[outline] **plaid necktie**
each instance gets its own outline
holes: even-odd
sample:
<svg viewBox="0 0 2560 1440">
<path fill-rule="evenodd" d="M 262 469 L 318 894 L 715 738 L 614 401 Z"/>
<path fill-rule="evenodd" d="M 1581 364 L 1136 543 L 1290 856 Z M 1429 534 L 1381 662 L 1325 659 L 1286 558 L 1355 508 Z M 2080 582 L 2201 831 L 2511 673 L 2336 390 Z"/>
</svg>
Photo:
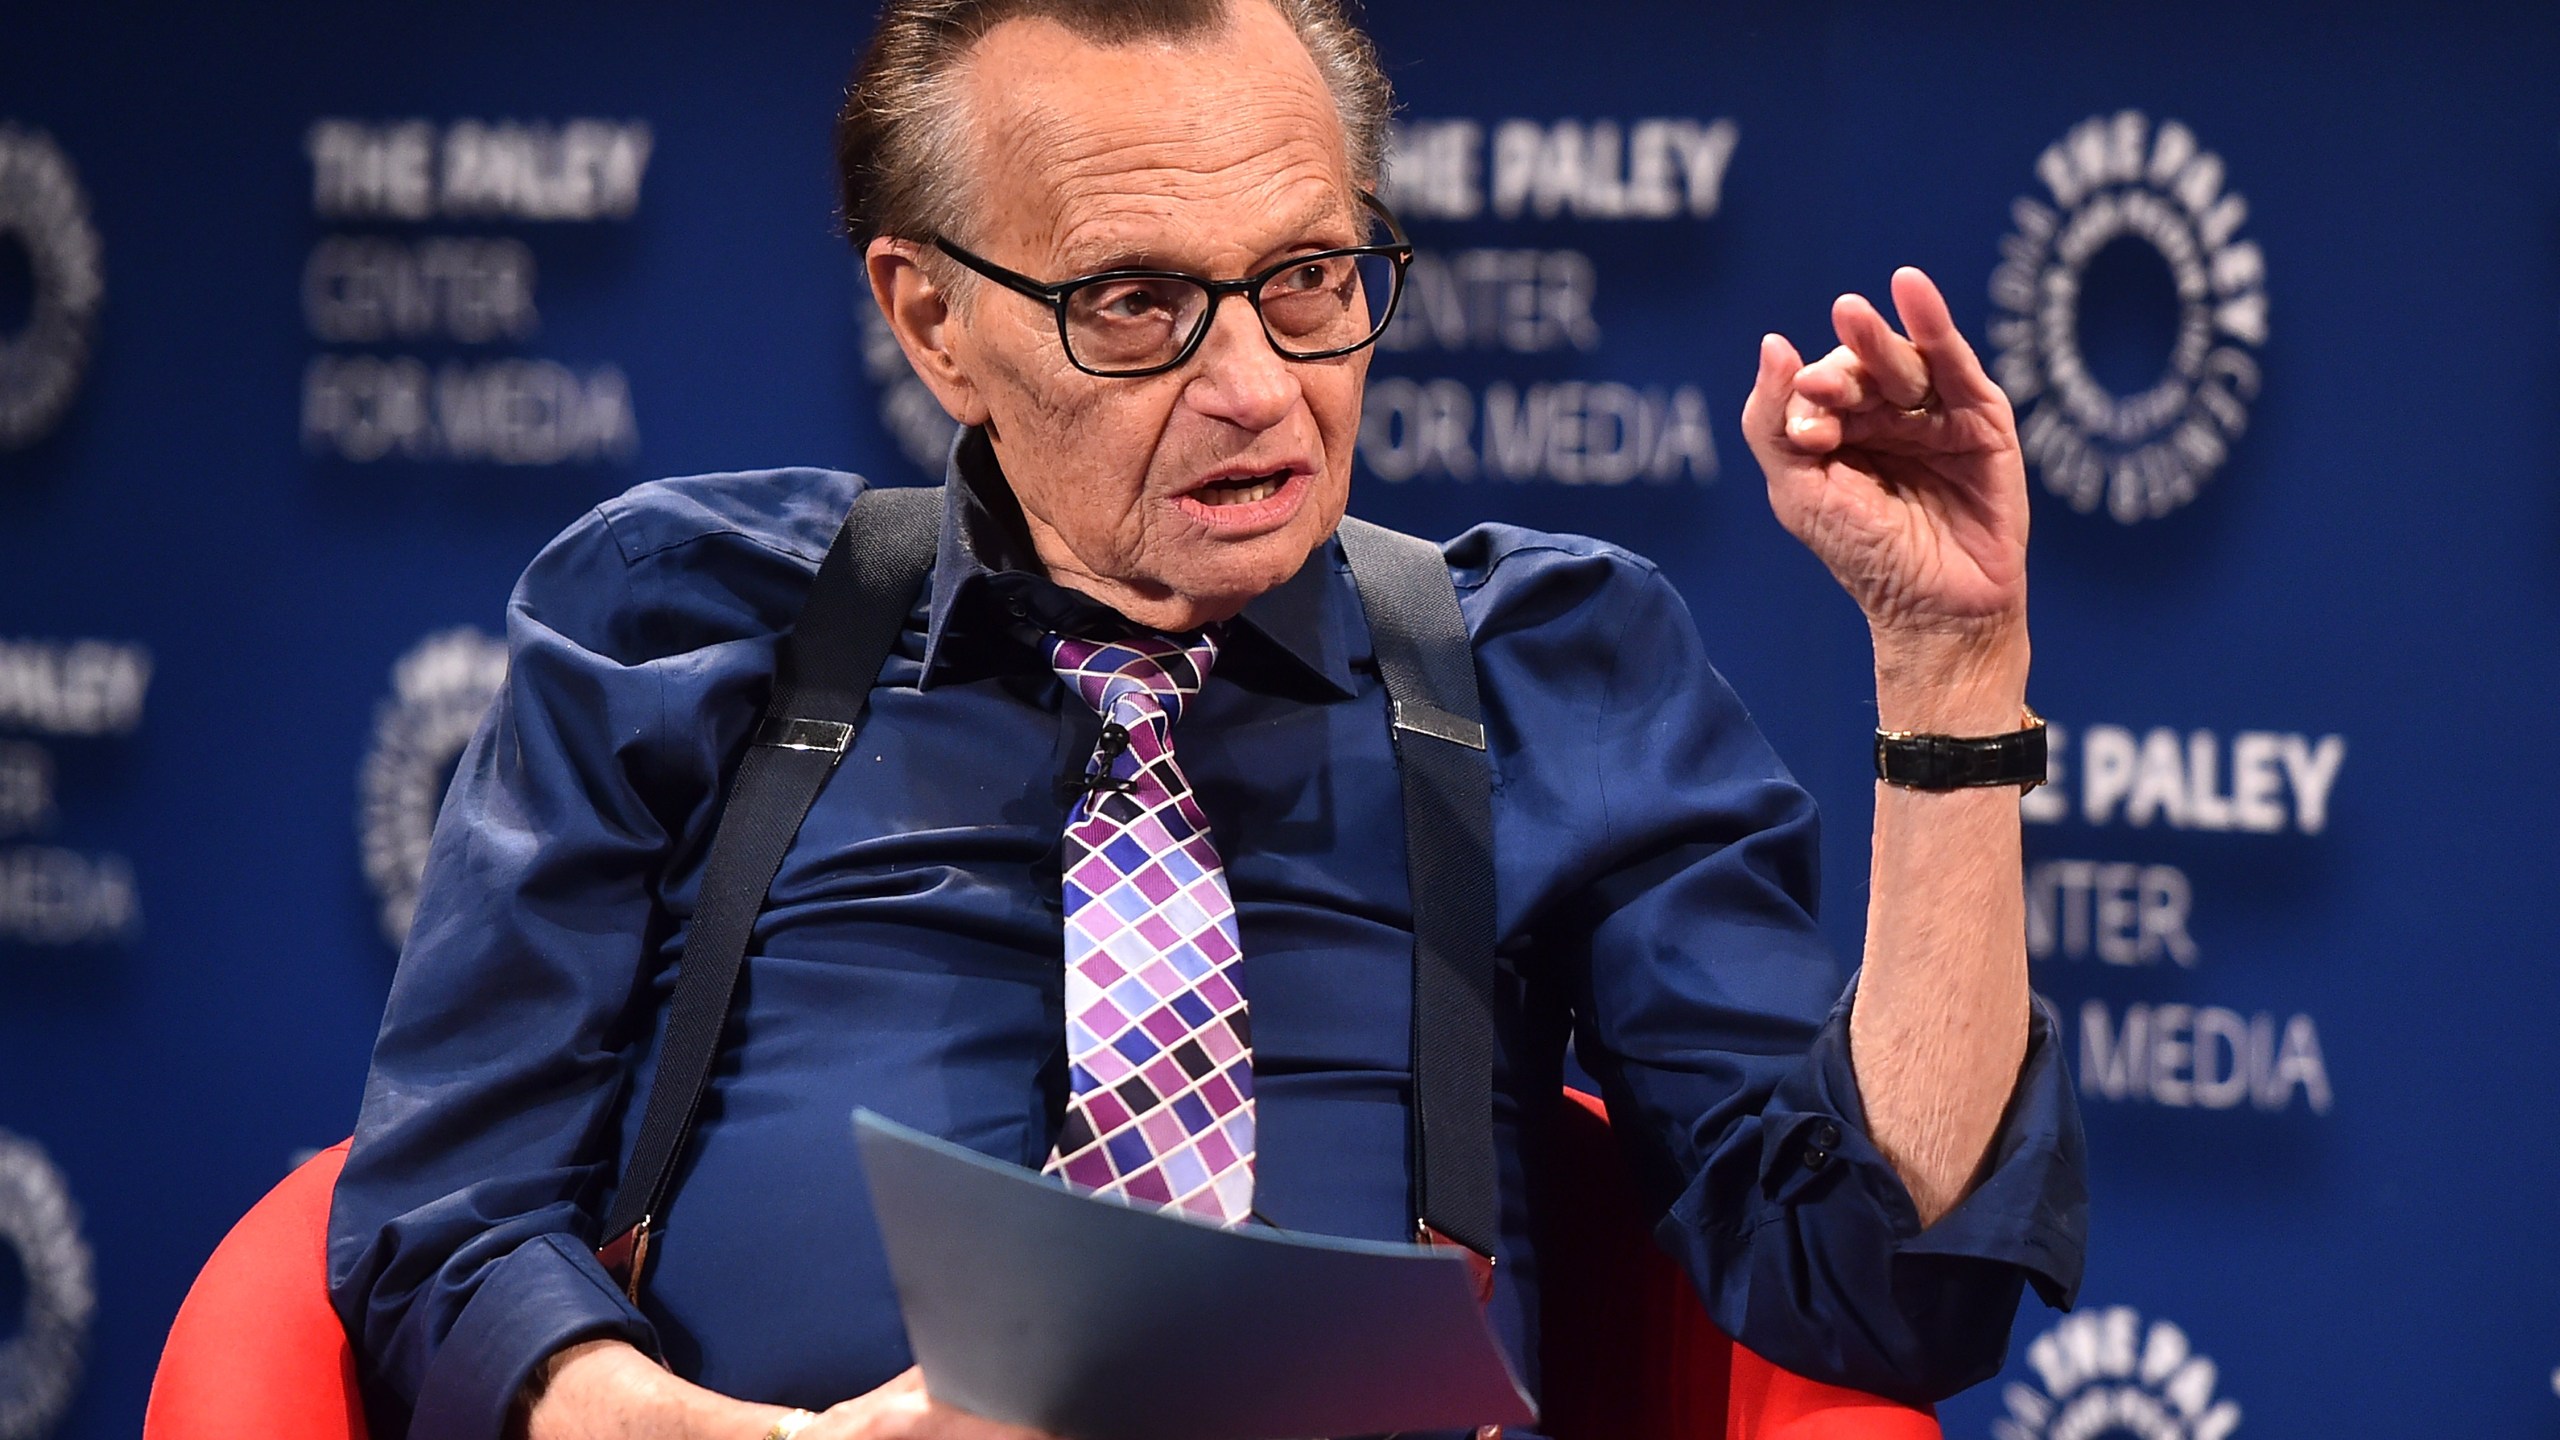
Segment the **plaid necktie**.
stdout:
<svg viewBox="0 0 2560 1440">
<path fill-rule="evenodd" d="M 1063 848 L 1066 1031 L 1072 1090 L 1056 1151 L 1044 1169 L 1087 1189 L 1239 1225 L 1252 1213 L 1255 1136 L 1249 1032 L 1234 906 L 1203 814 L 1172 754 L 1171 732 L 1186 702 L 1200 690 L 1217 655 L 1219 636 L 1214 626 L 1188 644 L 1146 632 L 1109 643 L 1052 635 L 1047 643 L 1052 667 L 1106 723 L 1087 774 L 1091 790 L 1072 813 Z"/>
</svg>

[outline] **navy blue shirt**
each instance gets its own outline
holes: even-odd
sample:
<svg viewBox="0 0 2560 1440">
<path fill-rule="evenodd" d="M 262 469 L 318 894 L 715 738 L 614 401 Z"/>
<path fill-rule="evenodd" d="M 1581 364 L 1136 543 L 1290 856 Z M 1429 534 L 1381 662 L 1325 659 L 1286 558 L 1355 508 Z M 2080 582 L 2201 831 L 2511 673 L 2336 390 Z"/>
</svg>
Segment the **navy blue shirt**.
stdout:
<svg viewBox="0 0 2560 1440">
<path fill-rule="evenodd" d="M 1044 628 L 1074 629 L 1093 603 L 1043 578 L 990 450 L 973 434 L 956 450 L 940 555 L 853 748 L 816 803 L 770 890 L 710 1095 L 636 1308 L 592 1257 L 601 1210 L 630 1147 L 722 792 L 769 690 L 776 648 L 861 480 L 815 469 L 697 477 L 646 484 L 588 514 L 535 559 L 509 604 L 509 674 L 447 797 L 330 1223 L 332 1293 L 358 1347 L 380 1434 L 492 1440 L 534 1364 L 572 1339 L 621 1336 L 725 1394 L 816 1409 L 876 1387 L 911 1363 L 848 1124 L 857 1106 L 1035 1168 L 1049 1151 L 1064 1097 L 1059 837 L 1100 721 L 1052 675 L 1036 643 Z M 1649 562 L 1602 542 L 1480 525 L 1445 547 L 1479 665 L 1489 742 L 1507 1024 L 1494 1097 L 1505 1228 L 1492 1319 L 1534 1386 L 1538 1261 L 1527 1196 L 1568 1026 L 1677 1255 L 1728 1332 L 1799 1373 L 1909 1399 L 1944 1395 L 1997 1371 L 2023 1282 L 2063 1304 L 2079 1283 L 2086 1216 L 2079 1131 L 2050 1016 L 2039 1005 L 2020 1082 L 1978 1189 L 1929 1229 L 1862 1129 L 1840 973 L 1815 931 L 1816 815 L 1705 657 L 1682 600 Z M 1345 561 L 1329 542 L 1293 579 L 1249 604 L 1174 739 L 1225 862 L 1245 951 L 1258 1106 L 1257 1210 L 1284 1228 L 1390 1241 L 1410 1237 L 1411 930 L 1402 817 L 1383 693 Z"/>
</svg>

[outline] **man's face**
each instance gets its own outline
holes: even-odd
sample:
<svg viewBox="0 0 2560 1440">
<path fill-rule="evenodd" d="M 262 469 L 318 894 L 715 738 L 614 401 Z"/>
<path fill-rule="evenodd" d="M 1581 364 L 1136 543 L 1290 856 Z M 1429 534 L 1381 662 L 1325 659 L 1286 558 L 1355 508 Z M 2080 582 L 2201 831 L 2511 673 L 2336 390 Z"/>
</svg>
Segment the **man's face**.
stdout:
<svg viewBox="0 0 2560 1440">
<path fill-rule="evenodd" d="M 1136 379 L 1087 376 L 1067 362 L 1050 308 L 988 282 L 967 287 L 944 330 L 964 421 L 986 423 L 1048 573 L 1144 624 L 1174 631 L 1225 618 L 1295 573 L 1343 516 L 1368 353 L 1301 363 L 1277 355 L 1242 296 L 1224 300 L 1198 353 L 1172 372 Z M 952 237 L 995 263 L 1049 282 L 1122 266 L 1174 269 L 1222 280 L 1256 272 L 1296 253 L 1360 243 L 1366 238 L 1334 103 L 1305 48 L 1270 5 L 1237 0 L 1224 27 L 1184 41 L 1099 47 L 1044 19 L 1006 22 L 983 38 L 962 77 L 973 127 L 970 228 Z"/>
</svg>

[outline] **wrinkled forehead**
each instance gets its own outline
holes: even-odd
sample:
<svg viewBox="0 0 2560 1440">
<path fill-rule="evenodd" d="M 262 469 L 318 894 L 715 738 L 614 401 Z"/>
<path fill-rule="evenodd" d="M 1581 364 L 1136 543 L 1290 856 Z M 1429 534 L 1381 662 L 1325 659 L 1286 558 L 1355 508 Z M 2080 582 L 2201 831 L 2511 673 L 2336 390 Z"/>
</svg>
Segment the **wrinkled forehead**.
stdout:
<svg viewBox="0 0 2560 1440">
<path fill-rule="evenodd" d="M 1209 265 L 1299 243 L 1302 231 L 1342 230 L 1338 243 L 1352 243 L 1358 210 L 1340 114 L 1310 54 L 1275 9 L 1249 0 L 1231 7 L 1224 23 L 1189 36 L 1097 45 L 1046 19 L 1017 19 L 996 27 L 976 45 L 962 79 L 974 221 L 992 243 L 1002 241 L 1067 267 L 1142 262 Z"/>
</svg>

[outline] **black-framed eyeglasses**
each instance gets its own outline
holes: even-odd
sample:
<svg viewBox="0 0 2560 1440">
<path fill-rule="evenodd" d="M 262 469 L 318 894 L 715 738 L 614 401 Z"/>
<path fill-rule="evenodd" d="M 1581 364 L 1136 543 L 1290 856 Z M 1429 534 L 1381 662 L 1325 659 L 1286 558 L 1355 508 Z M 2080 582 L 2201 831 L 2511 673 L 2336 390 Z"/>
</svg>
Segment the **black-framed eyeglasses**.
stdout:
<svg viewBox="0 0 2560 1440">
<path fill-rule="evenodd" d="M 1296 254 L 1241 280 L 1217 281 L 1176 271 L 1123 268 L 1047 284 L 986 260 L 938 233 L 930 241 L 962 266 L 1054 309 L 1065 355 L 1079 371 L 1106 378 L 1136 378 L 1163 373 L 1186 363 L 1204 341 L 1222 299 L 1240 294 L 1253 306 L 1275 351 L 1289 360 L 1314 361 L 1350 354 L 1372 344 L 1392 320 L 1414 250 L 1391 212 L 1373 194 L 1359 198 L 1384 224 L 1390 242 Z"/>
</svg>

